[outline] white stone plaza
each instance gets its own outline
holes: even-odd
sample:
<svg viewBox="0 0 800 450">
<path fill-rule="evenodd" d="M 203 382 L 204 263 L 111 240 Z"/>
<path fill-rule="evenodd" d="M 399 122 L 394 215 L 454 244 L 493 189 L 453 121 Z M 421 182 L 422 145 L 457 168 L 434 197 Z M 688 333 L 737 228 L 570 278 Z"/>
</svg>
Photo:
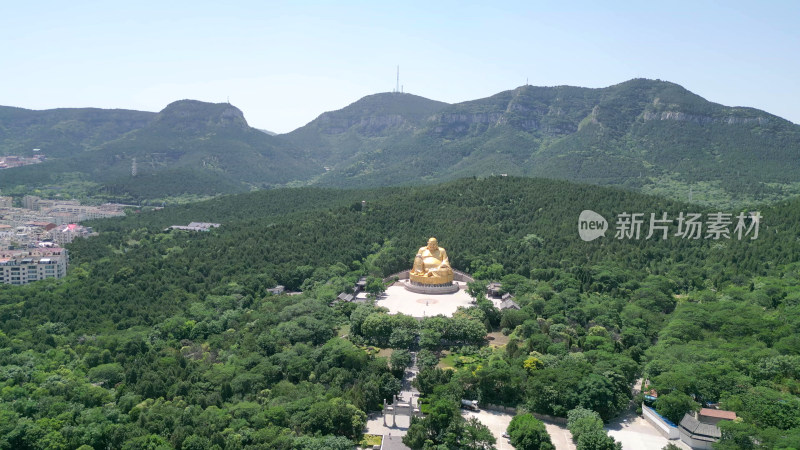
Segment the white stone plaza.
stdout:
<svg viewBox="0 0 800 450">
<path fill-rule="evenodd" d="M 458 284 L 460 289 L 454 293 L 433 295 L 416 293 L 406 290 L 401 283 L 396 283 L 386 289 L 385 293 L 376 301 L 376 305 L 387 308 L 390 314 L 400 313 L 419 318 L 441 315 L 452 317 L 459 306 L 468 307 L 473 306 L 475 300 L 465 291 L 465 282 L 455 281 L 454 284 Z"/>
</svg>

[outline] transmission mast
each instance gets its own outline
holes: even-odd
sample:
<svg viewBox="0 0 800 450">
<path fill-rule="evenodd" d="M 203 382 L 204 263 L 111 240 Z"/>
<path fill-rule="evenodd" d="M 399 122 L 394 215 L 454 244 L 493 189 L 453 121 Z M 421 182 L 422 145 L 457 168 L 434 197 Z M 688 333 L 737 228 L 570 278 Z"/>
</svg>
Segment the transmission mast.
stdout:
<svg viewBox="0 0 800 450">
<path fill-rule="evenodd" d="M 132 177 L 135 177 L 137 174 L 137 167 L 136 158 L 133 158 L 132 161 L 131 169 L 131 173 Z"/>
<path fill-rule="evenodd" d="M 399 76 L 399 64 L 397 67 L 397 73 L 396 86 L 395 93 L 400 93 Z"/>
</svg>

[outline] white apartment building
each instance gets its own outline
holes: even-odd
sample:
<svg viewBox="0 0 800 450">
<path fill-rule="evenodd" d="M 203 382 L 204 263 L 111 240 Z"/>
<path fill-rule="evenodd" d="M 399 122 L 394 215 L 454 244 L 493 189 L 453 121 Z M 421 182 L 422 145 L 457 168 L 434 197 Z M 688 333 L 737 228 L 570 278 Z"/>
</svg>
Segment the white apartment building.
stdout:
<svg viewBox="0 0 800 450">
<path fill-rule="evenodd" d="M 68 253 L 66 249 L 58 247 L 18 250 L 10 250 L 0 251 L 0 283 L 20 285 L 49 278 L 61 278 L 66 275 L 68 262 Z"/>
<path fill-rule="evenodd" d="M 76 224 L 60 225 L 50 230 L 49 235 L 54 243 L 60 246 L 70 243 L 76 238 L 81 237 L 87 237 L 93 234 L 91 228 L 85 227 Z"/>
</svg>

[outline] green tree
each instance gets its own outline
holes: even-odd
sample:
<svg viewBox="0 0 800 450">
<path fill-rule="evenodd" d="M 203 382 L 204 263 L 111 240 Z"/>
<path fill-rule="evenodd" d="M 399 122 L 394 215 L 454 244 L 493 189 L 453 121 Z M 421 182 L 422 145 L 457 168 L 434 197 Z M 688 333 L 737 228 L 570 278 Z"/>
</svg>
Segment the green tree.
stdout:
<svg viewBox="0 0 800 450">
<path fill-rule="evenodd" d="M 430 367 L 421 370 L 412 382 L 413 386 L 419 390 L 424 395 L 432 394 L 437 386 L 443 385 L 450 381 L 453 371 L 449 370 L 445 370 L 435 367 Z"/>
<path fill-rule="evenodd" d="M 318 433 L 323 435 L 334 434 L 356 440 L 360 439 L 366 422 L 366 416 L 364 412 L 340 398 L 336 398 L 328 401 L 316 402 L 308 409 L 306 413 L 296 418 L 298 426 L 307 433 L 311 434 Z"/>
<path fill-rule="evenodd" d="M 384 292 L 386 288 L 384 284 L 380 278 L 369 276 L 366 282 L 365 290 L 372 298 L 376 298 L 380 296 Z"/>
<path fill-rule="evenodd" d="M 438 363 L 439 359 L 436 354 L 426 349 L 421 349 L 417 354 L 417 365 L 420 370 L 424 370 L 426 369 L 435 367 Z"/>
<path fill-rule="evenodd" d="M 471 449 L 480 450 L 495 450 L 496 439 L 489 428 L 478 420 L 476 417 L 472 417 L 467 420 L 453 420 L 448 427 L 442 440 L 447 448 Z"/>
<path fill-rule="evenodd" d="M 603 429 L 585 432 L 576 440 L 576 450 L 622 450 L 622 445 L 614 440 L 612 437 L 608 436 Z"/>
<path fill-rule="evenodd" d="M 205 437 L 194 434 L 188 437 L 183 441 L 181 449 L 185 450 L 203 450 L 211 447 L 211 441 Z"/>
<path fill-rule="evenodd" d="M 567 412 L 567 427 L 572 434 L 573 440 L 577 442 L 578 438 L 583 434 L 598 430 L 603 430 L 603 422 L 600 416 L 597 412 L 582 407 L 578 407 Z"/>
<path fill-rule="evenodd" d="M 691 397 L 679 391 L 673 391 L 669 393 L 659 396 L 655 403 L 656 411 L 660 414 L 676 424 L 680 422 L 686 413 L 695 410 L 699 410 L 699 405 L 693 401 Z"/>
<path fill-rule="evenodd" d="M 603 423 L 600 416 L 597 412 L 582 407 L 578 407 L 568 412 L 567 417 L 568 419 L 567 426 L 571 433 L 578 450 L 592 450 L 596 449 L 607 450 L 621 450 L 621 443 L 617 443 L 612 437 L 608 436 L 603 427 Z"/>
<path fill-rule="evenodd" d="M 404 444 L 414 450 L 421 449 L 428 443 L 432 445 L 433 443 L 424 419 L 412 417 L 410 426 L 402 440 Z"/>
<path fill-rule="evenodd" d="M 173 447 L 162 437 L 155 434 L 151 434 L 130 439 L 123 444 L 122 449 L 125 450 L 169 450 Z"/>
<path fill-rule="evenodd" d="M 517 449 L 526 450 L 554 450 L 555 448 L 552 443 L 543 423 L 530 414 L 518 414 L 512 419 L 508 427 L 507 431 L 510 437 L 511 444 Z"/>
<path fill-rule="evenodd" d="M 420 331 L 420 335 L 419 344 L 421 348 L 432 351 L 436 350 L 440 348 L 442 343 L 442 334 L 439 330 L 424 328 Z"/>
<path fill-rule="evenodd" d="M 476 299 L 482 298 L 485 299 L 485 295 L 487 286 L 486 283 L 478 280 L 470 282 L 467 283 L 467 293 L 472 297 Z"/>
<path fill-rule="evenodd" d="M 366 317 L 361 327 L 362 334 L 371 344 L 386 347 L 389 345 L 389 340 L 394 329 L 392 316 L 384 313 L 373 313 Z"/>
<path fill-rule="evenodd" d="M 406 367 L 410 365 L 412 361 L 412 356 L 407 350 L 403 349 L 395 349 L 392 353 L 390 360 L 390 366 L 393 372 L 398 373 L 402 375 Z"/>
<path fill-rule="evenodd" d="M 363 304 L 357 306 L 350 316 L 350 330 L 352 334 L 357 335 L 363 335 L 362 328 L 364 322 L 368 316 L 377 310 L 371 305 Z"/>
<path fill-rule="evenodd" d="M 586 408 L 591 409 L 598 412 L 603 420 L 607 421 L 614 417 L 627 406 L 629 399 L 629 388 L 623 376 L 611 371 L 606 371 L 601 375 L 594 373 L 590 374 L 583 379 L 579 385 L 580 399 L 580 404 Z"/>
<path fill-rule="evenodd" d="M 417 335 L 414 329 L 404 328 L 396 328 L 391 331 L 388 343 L 390 347 L 400 349 L 407 349 L 412 346 L 417 336 Z"/>
</svg>

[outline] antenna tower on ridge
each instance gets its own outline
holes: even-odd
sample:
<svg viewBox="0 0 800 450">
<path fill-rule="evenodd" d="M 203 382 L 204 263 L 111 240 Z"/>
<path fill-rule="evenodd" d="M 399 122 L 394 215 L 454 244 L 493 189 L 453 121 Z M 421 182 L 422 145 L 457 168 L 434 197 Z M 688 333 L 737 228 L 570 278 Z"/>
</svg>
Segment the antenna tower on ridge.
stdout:
<svg viewBox="0 0 800 450">
<path fill-rule="evenodd" d="M 399 93 L 400 92 L 399 77 L 399 64 L 397 67 L 397 77 L 395 93 Z"/>
</svg>

